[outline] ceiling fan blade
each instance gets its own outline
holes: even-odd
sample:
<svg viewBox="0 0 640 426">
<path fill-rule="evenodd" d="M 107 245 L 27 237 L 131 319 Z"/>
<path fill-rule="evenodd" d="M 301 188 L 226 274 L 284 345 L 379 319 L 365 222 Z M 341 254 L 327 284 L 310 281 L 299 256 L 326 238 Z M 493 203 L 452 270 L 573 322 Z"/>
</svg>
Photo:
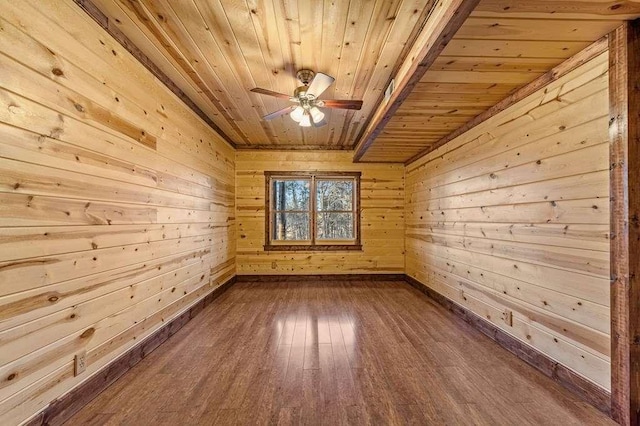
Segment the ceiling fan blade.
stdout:
<svg viewBox="0 0 640 426">
<path fill-rule="evenodd" d="M 307 90 L 307 94 L 313 95 L 317 98 L 336 80 L 332 77 L 323 73 L 316 73 Z"/>
<path fill-rule="evenodd" d="M 263 116 L 263 120 L 268 121 L 283 115 L 290 113 L 295 107 L 296 106 L 289 106 L 287 107 L 282 109 Z"/>
<path fill-rule="evenodd" d="M 254 88 L 249 91 L 256 93 L 271 96 L 280 98 L 285 99 L 290 99 L 291 97 L 292 96 L 272 91 L 267 89 L 259 88 Z"/>
<path fill-rule="evenodd" d="M 329 108 L 346 109 L 359 110 L 362 108 L 363 102 L 362 100 L 322 100 L 323 106 Z"/>
</svg>

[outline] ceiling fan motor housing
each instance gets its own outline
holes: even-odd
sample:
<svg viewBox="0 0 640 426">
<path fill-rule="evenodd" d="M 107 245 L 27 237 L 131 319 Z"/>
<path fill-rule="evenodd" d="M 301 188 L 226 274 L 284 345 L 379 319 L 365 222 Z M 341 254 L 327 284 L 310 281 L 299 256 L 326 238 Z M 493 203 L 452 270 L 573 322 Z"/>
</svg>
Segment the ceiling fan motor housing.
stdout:
<svg viewBox="0 0 640 426">
<path fill-rule="evenodd" d="M 313 79 L 315 75 L 315 72 L 311 70 L 307 69 L 302 69 L 298 71 L 296 75 L 297 79 L 301 81 L 305 86 L 308 86 L 309 84 Z"/>
</svg>

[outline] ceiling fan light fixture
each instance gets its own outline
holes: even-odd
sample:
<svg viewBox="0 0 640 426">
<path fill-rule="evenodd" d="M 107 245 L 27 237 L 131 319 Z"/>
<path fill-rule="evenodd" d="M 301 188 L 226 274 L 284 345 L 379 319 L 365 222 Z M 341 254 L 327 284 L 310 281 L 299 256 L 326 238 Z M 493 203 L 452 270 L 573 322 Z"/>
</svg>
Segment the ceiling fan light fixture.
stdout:
<svg viewBox="0 0 640 426">
<path fill-rule="evenodd" d="M 318 99 L 334 82 L 335 78 L 321 72 L 317 73 L 307 69 L 304 69 L 297 72 L 297 78 L 304 84 L 295 89 L 293 96 L 289 96 L 285 94 L 262 88 L 254 88 L 250 90 L 251 92 L 288 100 L 296 105 L 289 106 L 263 116 L 263 120 L 268 121 L 273 120 L 284 115 L 289 114 L 292 120 L 296 122 L 302 127 L 322 127 L 328 123 L 325 121 L 326 113 L 319 108 L 325 108 L 359 110 L 362 108 L 363 100 L 354 100 Z"/>
<path fill-rule="evenodd" d="M 305 111 L 303 107 L 299 106 L 298 106 L 290 113 L 290 117 L 295 121 L 299 123 L 300 123 L 303 118 Z"/>
<path fill-rule="evenodd" d="M 300 126 L 303 127 L 311 127 L 311 117 L 310 115 L 306 110 L 302 118 L 299 123 Z"/>
<path fill-rule="evenodd" d="M 319 123 L 324 119 L 325 115 L 318 107 L 314 106 L 309 111 L 314 123 Z"/>
</svg>

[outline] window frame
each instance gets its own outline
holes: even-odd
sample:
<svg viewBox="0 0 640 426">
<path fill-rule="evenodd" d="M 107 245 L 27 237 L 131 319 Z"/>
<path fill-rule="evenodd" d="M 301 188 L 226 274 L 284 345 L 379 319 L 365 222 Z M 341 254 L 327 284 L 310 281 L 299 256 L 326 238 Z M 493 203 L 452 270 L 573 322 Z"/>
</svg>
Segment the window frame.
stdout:
<svg viewBox="0 0 640 426">
<path fill-rule="evenodd" d="M 265 238 L 264 251 L 327 251 L 362 250 L 361 240 L 360 197 L 361 172 L 342 172 L 324 171 L 310 172 L 288 171 L 265 171 Z M 310 217 L 310 232 L 311 240 L 297 241 L 281 241 L 273 240 L 272 235 L 273 218 L 276 211 L 272 208 L 271 204 L 273 197 L 273 187 L 272 183 L 273 179 L 291 180 L 306 179 L 310 181 L 309 213 Z M 343 180 L 353 179 L 354 187 L 352 204 L 353 226 L 355 238 L 348 240 L 317 240 L 317 204 L 316 180 Z"/>
</svg>

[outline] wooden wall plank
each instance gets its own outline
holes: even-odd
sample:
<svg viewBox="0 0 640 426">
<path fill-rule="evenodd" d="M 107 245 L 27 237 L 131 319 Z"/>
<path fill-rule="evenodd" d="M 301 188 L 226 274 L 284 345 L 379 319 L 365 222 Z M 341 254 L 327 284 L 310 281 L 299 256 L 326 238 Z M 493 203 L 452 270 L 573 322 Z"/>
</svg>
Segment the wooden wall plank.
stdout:
<svg viewBox="0 0 640 426">
<path fill-rule="evenodd" d="M 331 152 L 327 151 L 305 152 L 242 151 L 236 153 L 236 179 L 237 255 L 239 275 L 326 274 L 351 274 L 402 273 L 404 269 L 404 236 L 404 214 L 402 204 L 404 197 L 404 171 L 402 165 L 364 165 L 352 163 L 351 152 Z M 294 171 L 361 171 L 361 230 L 363 251 L 337 252 L 292 252 L 264 251 L 265 170 Z"/>
<path fill-rule="evenodd" d="M 408 275 L 583 376 L 605 391 L 610 388 L 609 238 L 609 178 L 607 120 L 608 56 L 600 50 L 598 55 L 552 83 L 538 87 L 518 102 L 462 131 L 448 142 L 407 166 L 405 190 L 406 238 L 406 271 Z M 513 325 L 507 324 L 500 318 L 505 309 L 513 313 Z M 535 237 L 541 231 L 546 237 Z"/>
<path fill-rule="evenodd" d="M 124 47 L 159 80 L 170 90 L 177 96 L 204 121 L 211 127 L 214 132 L 220 136 L 232 146 L 235 145 L 232 139 L 207 115 L 202 111 L 198 105 L 175 84 L 173 80 L 168 76 L 144 53 L 134 44 L 128 39 L 126 35 L 115 26 L 110 23 L 109 18 L 92 3 L 91 0 L 76 0 L 75 2 L 81 7 L 106 31 Z"/>
<path fill-rule="evenodd" d="M 72 1 L 19 4 L 3 3 L 0 7 L 0 66 L 5 71 L 0 78 L 0 378 L 0 424 L 20 424 L 116 359 L 121 354 L 211 293 L 215 288 L 235 276 L 235 151 Z M 74 355 L 83 349 L 88 353 L 88 370 L 75 378 L 73 366 Z"/>
</svg>

